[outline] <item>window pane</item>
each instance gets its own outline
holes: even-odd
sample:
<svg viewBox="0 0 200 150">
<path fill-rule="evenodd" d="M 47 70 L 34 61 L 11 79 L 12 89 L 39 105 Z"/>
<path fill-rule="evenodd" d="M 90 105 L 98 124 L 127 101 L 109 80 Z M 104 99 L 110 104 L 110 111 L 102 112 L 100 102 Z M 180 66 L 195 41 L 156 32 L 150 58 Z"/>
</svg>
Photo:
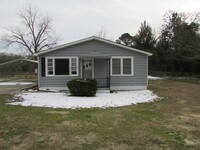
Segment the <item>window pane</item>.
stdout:
<svg viewBox="0 0 200 150">
<path fill-rule="evenodd" d="M 52 71 L 53 69 L 53 67 L 47 67 L 49 68 L 47 69 Z"/>
<path fill-rule="evenodd" d="M 53 59 L 47 59 L 48 63 L 53 63 Z"/>
<path fill-rule="evenodd" d="M 131 59 L 127 58 L 129 59 L 123 59 L 123 74 L 131 74 Z"/>
<path fill-rule="evenodd" d="M 72 59 L 72 63 L 76 63 L 76 58 L 72 58 L 71 61 Z"/>
<path fill-rule="evenodd" d="M 76 63 L 72 63 L 71 66 L 75 66 L 76 68 Z"/>
<path fill-rule="evenodd" d="M 121 74 L 120 63 L 120 59 L 112 59 L 112 74 Z"/>
<path fill-rule="evenodd" d="M 72 71 L 72 74 L 77 74 L 77 71 Z"/>
<path fill-rule="evenodd" d="M 73 71 L 77 69 L 76 67 L 72 67 L 71 70 Z"/>
<path fill-rule="evenodd" d="M 69 59 L 55 59 L 55 75 L 69 75 Z"/>
<path fill-rule="evenodd" d="M 49 69 L 48 74 L 49 75 L 53 75 L 53 70 L 50 71 Z"/>
<path fill-rule="evenodd" d="M 53 66 L 53 63 L 48 63 L 48 66 Z"/>
</svg>

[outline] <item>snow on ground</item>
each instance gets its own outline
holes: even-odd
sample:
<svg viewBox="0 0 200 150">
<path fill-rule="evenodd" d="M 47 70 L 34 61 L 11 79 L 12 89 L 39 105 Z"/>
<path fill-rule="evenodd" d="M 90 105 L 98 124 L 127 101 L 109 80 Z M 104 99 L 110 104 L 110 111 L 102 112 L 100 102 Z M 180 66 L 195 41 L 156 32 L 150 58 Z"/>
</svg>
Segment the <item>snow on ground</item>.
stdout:
<svg viewBox="0 0 200 150">
<path fill-rule="evenodd" d="M 64 108 L 68 108 L 72 109 L 81 108 L 87 108 L 98 107 L 102 108 L 111 107 L 126 106 L 139 103 L 148 102 L 152 101 L 158 98 L 160 98 L 155 94 L 153 94 L 153 92 L 149 90 L 143 90 L 141 91 L 122 91 L 115 93 L 98 93 L 97 92 L 96 97 L 78 97 L 70 96 L 69 93 L 51 93 L 47 92 L 35 93 L 24 93 L 17 95 L 16 96 L 16 97 L 20 97 L 25 100 L 20 102 L 16 102 L 8 103 L 12 105 L 33 106 L 43 107 Z"/>
<path fill-rule="evenodd" d="M 163 78 L 160 77 L 148 76 L 148 79 L 151 80 L 159 80 Z"/>
<path fill-rule="evenodd" d="M 11 81 L 9 82 L 0 82 L 0 86 L 5 85 L 11 86 L 10 85 L 12 86 L 13 85 L 29 85 L 34 83 L 32 82 L 19 82 Z"/>
</svg>

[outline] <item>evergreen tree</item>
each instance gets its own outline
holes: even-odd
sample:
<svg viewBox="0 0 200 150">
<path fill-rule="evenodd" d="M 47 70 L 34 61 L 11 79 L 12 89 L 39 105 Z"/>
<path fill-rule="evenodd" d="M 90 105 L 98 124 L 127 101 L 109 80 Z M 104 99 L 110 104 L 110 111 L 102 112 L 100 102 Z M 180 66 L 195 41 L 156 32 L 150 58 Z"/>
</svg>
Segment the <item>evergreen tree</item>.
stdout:
<svg viewBox="0 0 200 150">
<path fill-rule="evenodd" d="M 198 19 L 196 19 L 192 20 L 191 17 L 195 15 L 173 12 L 168 12 L 164 17 L 164 21 L 165 21 L 162 28 L 161 35 L 158 42 L 157 48 L 157 52 L 159 56 L 158 61 L 161 66 L 160 65 L 160 70 L 171 71 L 177 72 L 179 71 L 184 72 L 199 71 L 191 67 L 196 66 L 196 61 L 197 63 L 200 59 L 200 36 L 198 32 L 199 30 L 199 24 Z M 198 16 L 194 17 L 198 18 Z"/>
<path fill-rule="evenodd" d="M 137 34 L 133 37 L 134 43 L 134 47 L 139 49 L 147 51 L 152 52 L 152 51 L 155 47 L 156 41 L 154 36 L 152 32 L 152 29 L 146 22 L 145 20 L 141 25 L 141 26 Z"/>
</svg>

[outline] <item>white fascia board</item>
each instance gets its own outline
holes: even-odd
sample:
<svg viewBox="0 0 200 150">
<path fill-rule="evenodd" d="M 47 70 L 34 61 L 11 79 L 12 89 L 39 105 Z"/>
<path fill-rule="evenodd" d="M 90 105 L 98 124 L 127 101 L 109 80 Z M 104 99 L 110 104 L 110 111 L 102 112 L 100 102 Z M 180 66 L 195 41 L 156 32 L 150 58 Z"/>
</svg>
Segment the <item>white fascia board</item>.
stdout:
<svg viewBox="0 0 200 150">
<path fill-rule="evenodd" d="M 76 41 L 66 44 L 55 47 L 50 49 L 44 50 L 38 53 L 35 53 L 34 56 L 36 56 L 47 53 L 60 49 L 72 46 L 74 45 L 83 43 L 91 40 L 95 40 L 103 42 L 109 44 L 119 47 L 129 50 L 137 52 L 143 54 L 150 56 L 153 54 L 151 53 L 150 53 L 137 49 L 122 45 L 109 40 L 93 36 L 91 37 Z"/>
</svg>

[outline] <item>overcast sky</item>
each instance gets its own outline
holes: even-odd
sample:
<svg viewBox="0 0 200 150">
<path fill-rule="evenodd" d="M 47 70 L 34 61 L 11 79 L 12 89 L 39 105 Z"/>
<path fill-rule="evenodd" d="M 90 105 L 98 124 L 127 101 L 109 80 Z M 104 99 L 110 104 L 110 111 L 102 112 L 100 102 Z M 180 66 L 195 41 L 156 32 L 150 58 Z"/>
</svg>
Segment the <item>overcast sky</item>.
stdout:
<svg viewBox="0 0 200 150">
<path fill-rule="evenodd" d="M 90 36 L 95 35 L 102 29 L 106 30 L 106 38 L 113 40 L 115 40 L 123 33 L 127 32 L 135 35 L 142 21 L 146 20 L 149 25 L 157 32 L 159 32 L 161 27 L 163 14 L 169 10 L 181 11 L 188 12 L 192 12 L 196 11 L 200 9 L 200 0 L 0 0 L 0 35 L 4 30 L 5 27 L 18 25 L 20 21 L 17 13 L 20 8 L 28 6 L 30 4 L 34 4 L 39 8 L 41 12 L 49 14 L 54 20 L 54 27 L 57 33 L 61 39 L 60 44 L 69 42 Z"/>
</svg>

